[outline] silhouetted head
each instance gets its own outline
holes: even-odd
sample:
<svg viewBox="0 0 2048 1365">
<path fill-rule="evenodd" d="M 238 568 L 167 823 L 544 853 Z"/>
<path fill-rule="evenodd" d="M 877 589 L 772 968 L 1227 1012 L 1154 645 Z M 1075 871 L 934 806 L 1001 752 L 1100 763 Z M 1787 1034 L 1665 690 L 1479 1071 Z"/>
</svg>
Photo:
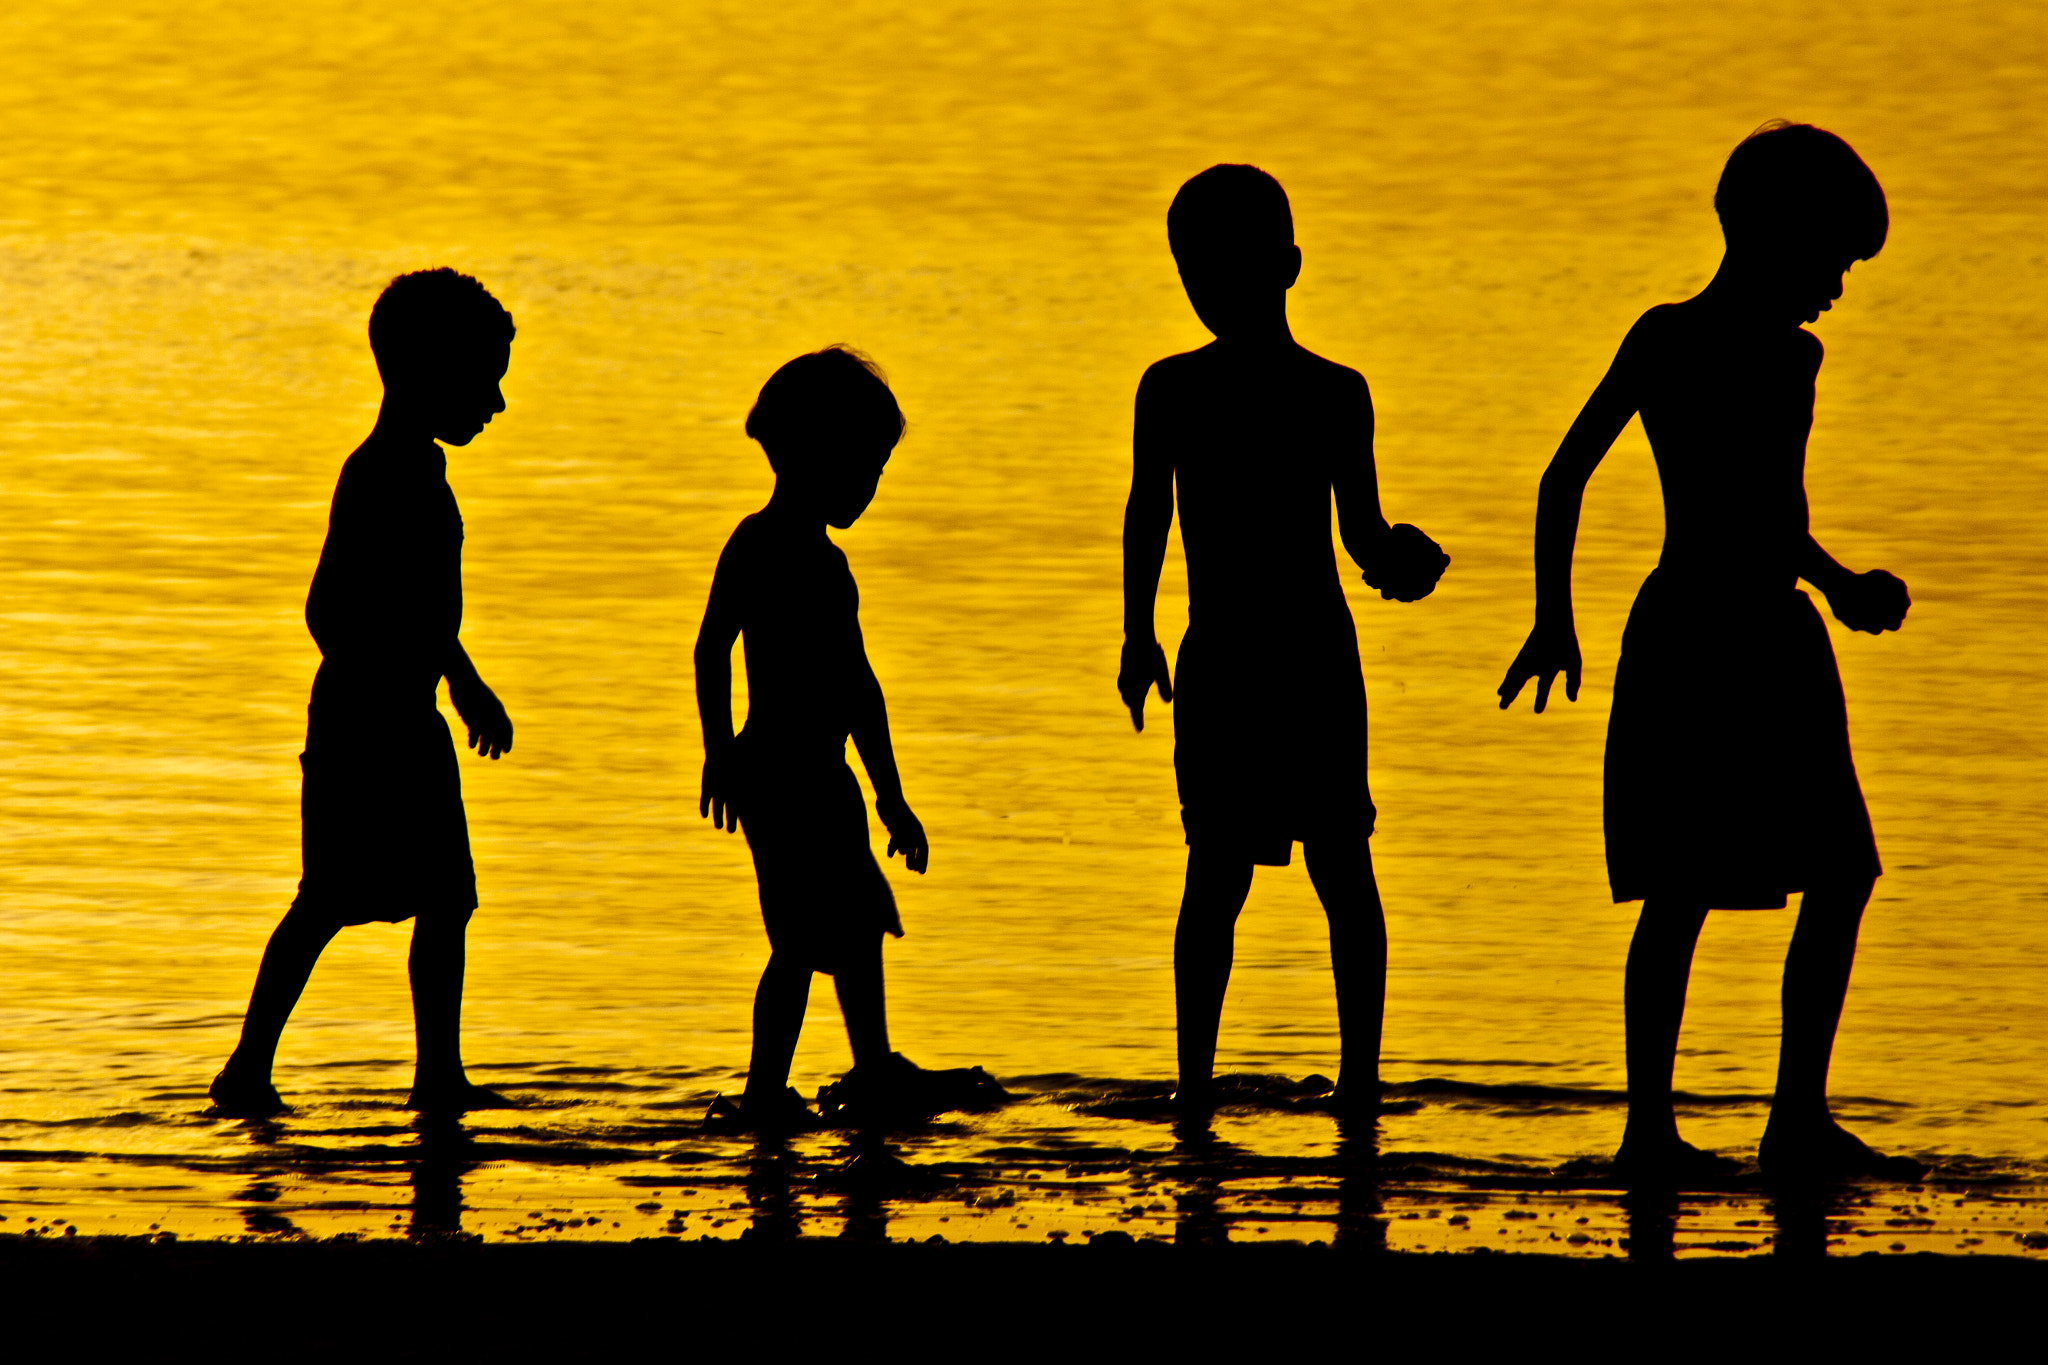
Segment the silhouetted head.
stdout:
<svg viewBox="0 0 2048 1365">
<path fill-rule="evenodd" d="M 505 405 L 499 384 L 507 370 L 515 329 L 510 313 L 474 278 L 445 267 L 395 277 L 378 298 L 369 319 L 369 340 L 388 397 L 425 420 L 434 438 L 456 446 L 467 445 Z"/>
<path fill-rule="evenodd" d="M 1810 322 L 1842 295 L 1842 276 L 1855 261 L 1872 258 L 1882 248 L 1889 228 L 1885 196 L 1875 176 L 1843 139 L 1811 125 L 1772 121 L 1748 137 L 1731 153 L 1713 198 L 1731 258 L 1739 261 L 1789 314 Z"/>
<path fill-rule="evenodd" d="M 1174 198 L 1167 217 L 1169 243 L 1190 301 L 1202 323 L 1218 338 L 1284 321 L 1285 295 L 1300 274 L 1301 254 L 1294 242 L 1293 220 L 1286 194 L 1276 179 L 1254 166 L 1236 164 L 1211 166 L 1185 183 Z"/>
<path fill-rule="evenodd" d="M 788 481 L 821 506 L 828 524 L 843 529 L 857 520 L 871 502 L 884 466 L 907 427 L 906 421 L 882 373 L 872 360 L 847 346 L 834 346 L 795 358 L 778 369 L 764 385 L 745 423 L 746 434 L 760 443 L 781 482 Z"/>
</svg>

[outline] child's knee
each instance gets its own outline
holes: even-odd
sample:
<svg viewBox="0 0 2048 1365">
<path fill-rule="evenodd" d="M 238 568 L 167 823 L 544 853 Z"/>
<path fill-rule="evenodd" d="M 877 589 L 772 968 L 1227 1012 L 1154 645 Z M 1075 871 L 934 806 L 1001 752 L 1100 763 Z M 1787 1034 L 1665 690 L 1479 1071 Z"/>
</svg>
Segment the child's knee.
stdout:
<svg viewBox="0 0 2048 1365">
<path fill-rule="evenodd" d="M 1799 914 L 1802 919 L 1851 922 L 1858 920 L 1866 907 L 1874 888 L 1874 880 L 1866 877 L 1815 885 L 1802 894 Z"/>
<path fill-rule="evenodd" d="M 475 911 L 475 906 L 470 908 L 423 911 L 414 917 L 414 936 L 462 938 Z"/>
</svg>

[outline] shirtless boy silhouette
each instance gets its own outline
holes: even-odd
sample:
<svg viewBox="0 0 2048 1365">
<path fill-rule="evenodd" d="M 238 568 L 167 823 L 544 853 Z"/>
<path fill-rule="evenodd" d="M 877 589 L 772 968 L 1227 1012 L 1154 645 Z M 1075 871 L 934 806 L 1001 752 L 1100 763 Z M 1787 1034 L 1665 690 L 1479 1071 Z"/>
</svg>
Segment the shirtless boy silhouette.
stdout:
<svg viewBox="0 0 2048 1365">
<path fill-rule="evenodd" d="M 467 921 L 478 904 L 455 750 L 434 696 L 442 678 L 477 754 L 495 759 L 512 747 L 512 724 L 460 644 L 462 523 L 438 442 L 464 447 L 506 406 L 500 389 L 515 329 L 510 314 L 474 279 L 443 268 L 399 276 L 380 295 L 371 313 L 368 338 L 386 390 L 375 428 L 342 468 L 305 614 L 322 656 L 309 703 L 302 800 L 304 874 L 296 898 L 266 947 L 238 1045 L 210 1090 L 219 1114 L 252 1118 L 285 1110 L 269 1074 L 280 1034 L 323 949 L 343 925 L 414 920 L 410 962 L 418 1061 L 408 1107 L 440 1113 L 503 1105 L 502 1097 L 467 1081 L 459 1039 Z"/>
<path fill-rule="evenodd" d="M 843 751 L 850 735 L 877 793 L 877 813 L 889 833 L 888 855 L 902 853 L 911 872 L 926 871 L 927 835 L 903 797 L 881 688 L 864 651 L 857 589 L 845 556 L 825 531 L 850 527 L 868 507 L 906 423 L 892 393 L 872 364 L 848 349 L 835 347 L 794 358 L 770 376 L 745 424 L 776 472 L 774 492 L 764 508 L 741 521 L 720 556 L 695 649 L 697 693 L 706 751 L 700 810 L 724 830 L 745 830 L 772 952 L 756 992 L 750 1069 L 739 1109 L 721 1099 L 709 1117 L 772 1134 L 812 1125 L 809 1110 L 787 1082 L 815 971 L 833 976 L 856 1066 L 839 1091 L 865 1090 L 864 1103 L 881 1106 L 925 1074 L 890 1049 L 884 1001 L 882 937 L 903 934 L 890 888 L 870 851 L 864 800 Z M 744 635 L 749 708 L 743 731 L 732 733 L 730 654 Z"/>
<path fill-rule="evenodd" d="M 1216 165 L 1183 185 L 1168 212 L 1168 240 L 1190 302 L 1215 342 L 1152 365 L 1136 394 L 1133 478 L 1124 527 L 1125 635 L 1117 688 L 1139 731 L 1150 687 L 1176 706 L 1175 764 L 1189 857 L 1175 943 L 1179 1089 L 1175 1101 L 1190 1114 L 1213 1105 L 1212 1073 L 1220 1016 L 1233 958 L 1234 927 L 1258 864 L 1287 866 L 1297 840 L 1329 921 L 1343 1057 L 1333 1105 L 1368 1114 L 1376 1111 L 1386 955 L 1384 919 L 1368 843 L 1376 817 L 1366 775 L 1366 702 L 1354 624 L 1338 577 L 1329 526 L 1333 494 L 1344 548 L 1386 599 L 1415 602 L 1431 592 L 1449 559 L 1414 526 L 1387 526 L 1378 503 L 1372 399 L 1361 375 L 1302 349 L 1289 332 L 1285 300 L 1302 267 L 1287 196 L 1274 178 L 1249 165 Z M 1177 498 L 1188 565 L 1190 622 L 1173 675 L 1155 635 L 1153 604 Z"/>
<path fill-rule="evenodd" d="M 1604 803 L 1608 868 L 1615 902 L 1644 901 L 1627 962 L 1625 997 L 1629 1110 L 1617 1171 L 1650 1182 L 1725 1175 L 1736 1164 L 1681 1141 L 1671 1105 L 1673 1067 L 1693 950 L 1708 910 L 1782 908 L 1791 892 L 1803 893 L 1783 976 L 1781 1048 L 1776 1090 L 1758 1159 L 1773 1177 L 1916 1176 L 1917 1162 L 1880 1156 L 1839 1126 L 1827 1108 L 1826 1077 L 1863 911 L 1881 868 L 1849 748 L 1844 697 L 1826 627 L 1796 580 L 1818 587 L 1843 625 L 1874 634 L 1899 628 L 1910 604 L 1903 582 L 1882 570 L 1856 574 L 1827 555 L 1810 532 L 1803 468 L 1822 344 L 1801 326 L 1829 310 L 1852 263 L 1875 256 L 1889 230 L 1885 196 L 1870 170 L 1840 138 L 1808 125 L 1769 124 L 1734 149 L 1714 195 L 1727 249 L 1714 279 L 1691 300 L 1652 308 L 1634 325 L 1542 477 L 1536 521 L 1536 624 L 1498 691 L 1505 709 L 1532 678 L 1539 713 L 1559 672 L 1576 700 L 1582 671 L 1571 600 L 1571 558 L 1585 486 L 1615 437 L 1640 412 L 1662 482 L 1667 526 L 1661 560 L 1640 591 L 1623 635 L 1607 742 Z"/>
</svg>

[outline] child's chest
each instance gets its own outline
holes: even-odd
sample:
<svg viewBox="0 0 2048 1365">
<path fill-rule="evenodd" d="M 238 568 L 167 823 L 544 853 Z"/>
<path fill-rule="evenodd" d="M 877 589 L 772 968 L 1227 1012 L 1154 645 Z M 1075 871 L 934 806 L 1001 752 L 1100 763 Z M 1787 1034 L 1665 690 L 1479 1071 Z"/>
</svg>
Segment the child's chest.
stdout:
<svg viewBox="0 0 2048 1365">
<path fill-rule="evenodd" d="M 842 555 L 828 547 L 827 552 L 777 557 L 755 575 L 743 611 L 742 630 L 757 641 L 772 640 L 783 647 L 831 648 L 858 634 L 859 591 Z"/>
</svg>

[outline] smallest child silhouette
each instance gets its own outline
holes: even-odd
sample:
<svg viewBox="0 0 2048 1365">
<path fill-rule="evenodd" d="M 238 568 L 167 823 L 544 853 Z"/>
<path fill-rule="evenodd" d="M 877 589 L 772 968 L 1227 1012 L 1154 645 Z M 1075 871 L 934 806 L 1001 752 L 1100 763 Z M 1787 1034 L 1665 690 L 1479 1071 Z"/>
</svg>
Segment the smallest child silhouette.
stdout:
<svg viewBox="0 0 2048 1365">
<path fill-rule="evenodd" d="M 751 1065 L 738 1112 L 722 1099 L 710 1116 L 769 1134 L 811 1126 L 809 1110 L 786 1081 L 816 971 L 833 976 L 856 1066 L 837 1089 L 877 1106 L 916 1085 L 920 1070 L 890 1049 L 884 999 L 882 936 L 903 934 L 890 888 L 871 853 L 864 803 L 843 749 L 850 735 L 876 789 L 878 814 L 889 834 L 888 852 L 922 875 L 929 859 L 925 832 L 903 797 L 881 687 L 865 654 L 857 588 L 846 559 L 825 530 L 849 528 L 867 508 L 906 423 L 893 394 L 873 364 L 848 348 L 834 347 L 791 360 L 769 378 L 746 422 L 746 433 L 761 444 L 777 479 L 767 506 L 742 520 L 720 555 L 695 650 L 697 692 L 706 753 L 700 808 L 720 829 L 745 830 L 772 952 L 755 996 Z M 744 636 L 749 709 L 743 731 L 732 733 L 730 654 Z"/>
</svg>

